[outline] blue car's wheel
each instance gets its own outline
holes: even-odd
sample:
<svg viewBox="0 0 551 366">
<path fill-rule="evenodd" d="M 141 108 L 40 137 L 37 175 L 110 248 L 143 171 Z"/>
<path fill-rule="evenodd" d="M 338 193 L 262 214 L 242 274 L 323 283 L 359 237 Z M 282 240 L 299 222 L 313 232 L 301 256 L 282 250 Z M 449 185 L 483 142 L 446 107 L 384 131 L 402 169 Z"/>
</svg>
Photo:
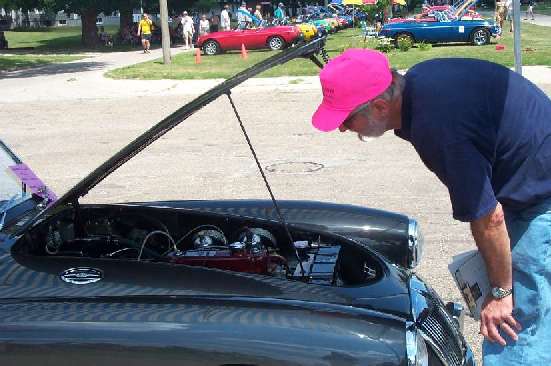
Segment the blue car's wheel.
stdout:
<svg viewBox="0 0 551 366">
<path fill-rule="evenodd" d="M 488 30 L 481 28 L 477 28 L 472 32 L 471 37 L 471 41 L 473 45 L 479 46 L 488 44 L 490 41 L 490 35 L 488 31 Z"/>
</svg>

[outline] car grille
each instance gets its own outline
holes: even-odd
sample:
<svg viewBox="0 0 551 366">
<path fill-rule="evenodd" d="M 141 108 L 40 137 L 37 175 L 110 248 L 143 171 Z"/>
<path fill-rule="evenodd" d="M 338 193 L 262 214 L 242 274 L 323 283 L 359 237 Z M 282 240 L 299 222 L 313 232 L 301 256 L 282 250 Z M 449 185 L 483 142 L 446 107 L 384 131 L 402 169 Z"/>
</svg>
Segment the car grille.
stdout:
<svg viewBox="0 0 551 366">
<path fill-rule="evenodd" d="M 459 366 L 463 365 L 463 360 L 465 351 L 463 338 L 459 332 L 457 325 L 445 309 L 439 298 L 427 298 L 432 304 L 428 314 L 420 323 L 420 329 L 434 350 L 445 364 L 449 366 Z"/>
</svg>

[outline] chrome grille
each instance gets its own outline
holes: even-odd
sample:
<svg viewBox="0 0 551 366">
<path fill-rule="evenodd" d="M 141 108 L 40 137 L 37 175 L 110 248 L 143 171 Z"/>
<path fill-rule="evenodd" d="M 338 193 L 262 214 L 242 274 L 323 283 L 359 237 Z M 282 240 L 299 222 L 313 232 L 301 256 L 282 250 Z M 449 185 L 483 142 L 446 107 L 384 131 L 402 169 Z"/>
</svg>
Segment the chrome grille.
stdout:
<svg viewBox="0 0 551 366">
<path fill-rule="evenodd" d="M 443 307 L 439 303 L 437 299 L 432 299 L 432 305 L 427 317 L 421 321 L 419 327 L 428 342 L 444 363 L 449 366 L 460 366 L 463 364 L 464 352 L 464 343 L 460 335 L 457 330 L 456 324 Z"/>
</svg>

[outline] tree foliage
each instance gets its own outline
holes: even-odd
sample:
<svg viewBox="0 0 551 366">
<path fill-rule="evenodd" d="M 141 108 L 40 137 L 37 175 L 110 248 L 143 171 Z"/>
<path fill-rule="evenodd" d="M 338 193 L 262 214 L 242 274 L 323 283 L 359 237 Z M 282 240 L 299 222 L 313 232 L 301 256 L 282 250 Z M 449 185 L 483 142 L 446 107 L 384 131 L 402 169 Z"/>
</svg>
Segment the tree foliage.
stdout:
<svg viewBox="0 0 551 366">
<path fill-rule="evenodd" d="M 392 0 L 379 0 L 374 4 L 368 4 L 360 5 L 359 4 L 358 9 L 366 13 L 368 20 L 370 23 L 374 23 L 376 18 L 376 14 L 384 13 L 386 9 L 390 7 Z"/>
<path fill-rule="evenodd" d="M 0 8 L 4 8 L 6 10 L 16 10 L 21 9 L 25 11 L 34 9 L 42 6 L 42 2 L 39 0 L 0 0 Z"/>
</svg>

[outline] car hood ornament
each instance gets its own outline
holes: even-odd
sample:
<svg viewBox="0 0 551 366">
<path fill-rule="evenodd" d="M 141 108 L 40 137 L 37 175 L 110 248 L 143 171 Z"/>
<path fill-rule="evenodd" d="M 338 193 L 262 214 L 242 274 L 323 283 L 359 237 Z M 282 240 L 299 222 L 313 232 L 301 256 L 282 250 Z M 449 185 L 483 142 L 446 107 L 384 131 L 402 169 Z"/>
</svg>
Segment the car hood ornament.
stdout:
<svg viewBox="0 0 551 366">
<path fill-rule="evenodd" d="M 77 267 L 75 268 L 71 268 L 64 271 L 59 275 L 61 280 L 67 283 L 79 285 L 91 284 L 100 281 L 103 277 L 103 272 L 98 269 L 87 267 Z"/>
</svg>

